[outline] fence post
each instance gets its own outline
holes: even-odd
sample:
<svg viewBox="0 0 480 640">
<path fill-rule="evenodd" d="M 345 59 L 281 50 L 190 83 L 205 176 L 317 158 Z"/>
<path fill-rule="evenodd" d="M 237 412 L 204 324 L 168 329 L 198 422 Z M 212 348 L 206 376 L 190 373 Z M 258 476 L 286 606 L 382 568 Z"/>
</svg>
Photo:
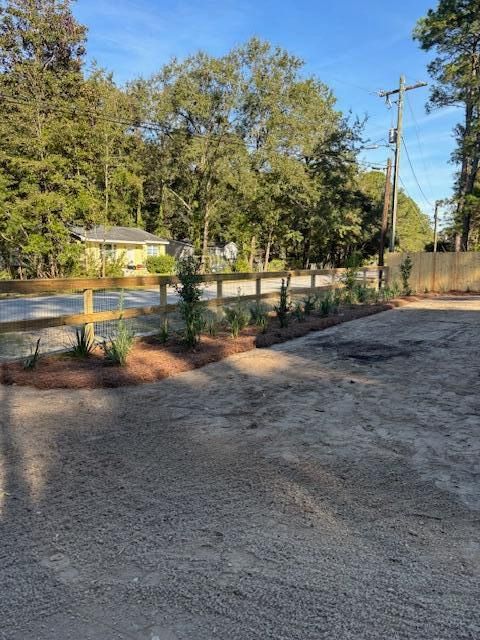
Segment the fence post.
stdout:
<svg viewBox="0 0 480 640">
<path fill-rule="evenodd" d="M 260 277 L 257 277 L 256 282 L 256 295 L 257 303 L 260 303 L 261 301 L 261 283 L 262 281 Z"/>
<path fill-rule="evenodd" d="M 311 285 L 310 285 L 313 290 L 316 286 L 316 274 L 314 273 L 310 275 L 311 281 Z"/>
<path fill-rule="evenodd" d="M 364 288 L 368 287 L 367 286 L 367 268 L 363 268 L 362 270 L 363 274 L 363 283 L 362 283 Z"/>
<path fill-rule="evenodd" d="M 216 296 L 218 300 L 219 299 L 223 298 L 223 281 L 221 280 L 217 280 L 217 292 Z"/>
<path fill-rule="evenodd" d="M 83 293 L 83 308 L 84 314 L 90 314 L 94 312 L 94 308 L 93 289 L 86 289 Z M 95 333 L 94 332 L 94 323 L 85 323 L 84 327 L 87 340 L 92 341 L 94 340 Z"/>
</svg>

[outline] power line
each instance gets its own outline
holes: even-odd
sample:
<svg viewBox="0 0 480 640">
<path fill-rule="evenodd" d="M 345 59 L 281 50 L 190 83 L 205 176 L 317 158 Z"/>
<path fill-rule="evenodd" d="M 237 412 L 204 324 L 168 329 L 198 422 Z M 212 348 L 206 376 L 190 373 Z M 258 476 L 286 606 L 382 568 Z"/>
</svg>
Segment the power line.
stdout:
<svg viewBox="0 0 480 640">
<path fill-rule="evenodd" d="M 426 196 L 420 184 L 414 169 L 413 166 L 408 149 L 406 145 L 404 137 L 402 135 L 402 142 L 406 152 L 407 157 L 410 167 L 412 174 L 419 189 L 419 190 L 429 207 L 433 207 L 432 203 L 429 200 Z"/>
<path fill-rule="evenodd" d="M 195 138 L 219 141 L 222 137 L 226 138 L 229 144 L 236 144 L 244 148 L 259 150 L 255 143 L 245 141 L 233 133 L 213 135 L 176 129 L 172 131 L 161 125 L 152 121 L 136 120 L 129 120 L 117 117 L 104 111 L 101 113 L 97 110 L 93 110 L 79 109 L 76 107 L 67 108 L 56 105 L 48 105 L 47 101 L 42 101 L 43 106 L 55 112 L 72 117 L 79 116 L 94 117 L 104 121 L 129 127 L 155 131 L 163 134 L 171 138 L 175 136 L 182 135 L 188 138 Z M 0 99 L 10 103 L 25 106 L 31 105 L 31 101 L 11 96 L 0 92 Z M 355 163 L 360 161 L 353 159 L 343 157 L 342 161 Z M 323 155 L 336 155 L 332 152 L 328 153 L 324 150 Z"/>
<path fill-rule="evenodd" d="M 426 179 L 431 193 L 433 192 L 432 185 L 430 179 L 430 173 L 426 161 L 423 147 L 420 136 L 420 132 L 414 111 L 410 100 L 408 94 L 406 94 L 407 103 L 413 120 L 416 137 L 421 157 Z"/>
</svg>

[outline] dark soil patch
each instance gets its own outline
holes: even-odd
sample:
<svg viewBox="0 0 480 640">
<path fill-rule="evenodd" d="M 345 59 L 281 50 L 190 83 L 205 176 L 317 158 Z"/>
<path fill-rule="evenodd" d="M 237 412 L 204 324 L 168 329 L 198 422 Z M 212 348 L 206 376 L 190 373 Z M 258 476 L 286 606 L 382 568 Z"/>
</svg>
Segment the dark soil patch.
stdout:
<svg viewBox="0 0 480 640">
<path fill-rule="evenodd" d="M 371 315 L 393 308 L 394 304 L 379 304 L 381 305 L 363 306 L 353 306 L 350 308 L 341 309 L 338 315 L 323 317 L 316 315 L 307 316 L 303 322 L 291 321 L 288 327 L 281 329 L 277 320 L 271 322 L 266 333 L 258 335 L 256 339 L 256 347 L 268 347 L 272 345 L 284 342 L 291 339 L 303 336 L 312 331 L 318 331 L 352 320 Z"/>
<path fill-rule="evenodd" d="M 250 350 L 256 347 L 267 347 L 348 321 L 381 312 L 392 308 L 394 303 L 380 305 L 358 306 L 344 309 L 337 315 L 329 317 L 321 317 L 315 314 L 307 317 L 302 323 L 292 319 L 287 328 L 280 328 L 277 319 L 271 321 L 266 332 L 258 334 L 254 328 L 250 327 L 242 332 L 238 338 L 234 339 L 227 334 L 221 333 L 215 337 L 203 336 L 196 350 L 187 349 L 179 340 L 171 339 L 166 344 L 161 344 L 154 338 L 147 338 L 136 341 L 125 367 L 107 365 L 100 349 L 96 350 L 89 359 L 79 359 L 67 355 L 43 356 L 34 370 L 25 370 L 21 362 L 3 363 L 0 368 L 0 383 L 35 387 L 40 389 L 61 388 L 84 388 L 117 387 L 152 382 L 212 363 L 234 354 Z"/>
<path fill-rule="evenodd" d="M 381 362 L 400 357 L 406 358 L 419 351 L 418 342 L 416 341 L 412 349 L 402 348 L 388 344 L 373 341 L 343 340 L 336 340 L 319 338 L 312 340 L 312 344 L 315 348 L 319 347 L 324 350 L 336 352 L 337 356 L 341 358 L 354 360 L 365 363 L 374 363 Z"/>
</svg>

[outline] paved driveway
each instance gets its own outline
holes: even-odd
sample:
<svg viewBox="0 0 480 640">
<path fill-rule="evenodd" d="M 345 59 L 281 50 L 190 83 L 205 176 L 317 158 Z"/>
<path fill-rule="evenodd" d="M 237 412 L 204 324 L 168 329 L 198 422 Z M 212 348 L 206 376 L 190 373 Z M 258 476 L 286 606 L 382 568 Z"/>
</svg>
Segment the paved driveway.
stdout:
<svg viewBox="0 0 480 640">
<path fill-rule="evenodd" d="M 472 640 L 480 637 L 480 592 L 479 339 L 480 298 L 426 301 L 319 332 L 270 350 L 257 350 L 156 384 L 115 390 L 39 392 L 22 388 L 0 388 L 0 639 L 5 640 L 212 640 L 391 640 Z"/>
</svg>

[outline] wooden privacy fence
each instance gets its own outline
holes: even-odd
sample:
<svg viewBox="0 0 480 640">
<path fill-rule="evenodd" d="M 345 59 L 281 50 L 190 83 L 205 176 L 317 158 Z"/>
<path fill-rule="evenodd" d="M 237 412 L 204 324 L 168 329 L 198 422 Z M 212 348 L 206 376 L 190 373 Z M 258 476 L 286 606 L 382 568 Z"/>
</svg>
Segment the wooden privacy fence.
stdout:
<svg viewBox="0 0 480 640">
<path fill-rule="evenodd" d="M 16 318 L 3 321 L 0 314 L 0 333 L 31 331 L 55 327 L 86 325 L 89 330 L 93 330 L 93 323 L 118 320 L 122 318 L 128 319 L 153 314 L 165 314 L 177 310 L 177 303 L 167 303 L 167 289 L 179 282 L 175 276 L 152 276 L 148 276 L 90 279 L 90 278 L 0 281 L 0 311 L 2 306 L 2 299 L 9 295 L 21 296 L 69 294 L 83 292 L 83 312 L 66 315 L 51 315 L 47 317 Z M 255 281 L 255 294 L 241 295 L 242 301 L 258 301 L 278 295 L 278 291 L 262 291 L 262 282 L 267 279 L 280 281 L 286 278 L 308 277 L 309 287 L 291 287 L 292 295 L 300 295 L 324 291 L 340 286 L 343 269 L 320 269 L 276 272 L 212 274 L 203 275 L 198 278 L 200 283 L 216 283 L 216 298 L 201 301 L 206 307 L 217 307 L 234 303 L 239 297 L 223 296 L 224 282 Z M 137 306 L 121 309 L 102 311 L 94 311 L 94 292 L 100 290 L 121 290 L 124 289 L 158 289 L 158 304 L 150 306 Z M 387 276 L 388 267 L 378 268 L 373 266 L 359 269 L 357 278 L 366 285 L 372 282 L 376 284 Z M 319 284 L 318 279 L 322 276 L 328 278 L 329 284 Z M 26 296 L 22 303 L 28 308 L 29 300 Z"/>
<path fill-rule="evenodd" d="M 412 260 L 413 266 L 410 281 L 410 287 L 417 293 L 423 293 L 429 291 L 443 292 L 450 291 L 480 291 L 480 252 L 422 252 L 406 254 L 387 254 L 387 263 L 390 268 L 389 279 L 393 281 L 400 281 L 400 266 L 408 254 Z"/>
</svg>

